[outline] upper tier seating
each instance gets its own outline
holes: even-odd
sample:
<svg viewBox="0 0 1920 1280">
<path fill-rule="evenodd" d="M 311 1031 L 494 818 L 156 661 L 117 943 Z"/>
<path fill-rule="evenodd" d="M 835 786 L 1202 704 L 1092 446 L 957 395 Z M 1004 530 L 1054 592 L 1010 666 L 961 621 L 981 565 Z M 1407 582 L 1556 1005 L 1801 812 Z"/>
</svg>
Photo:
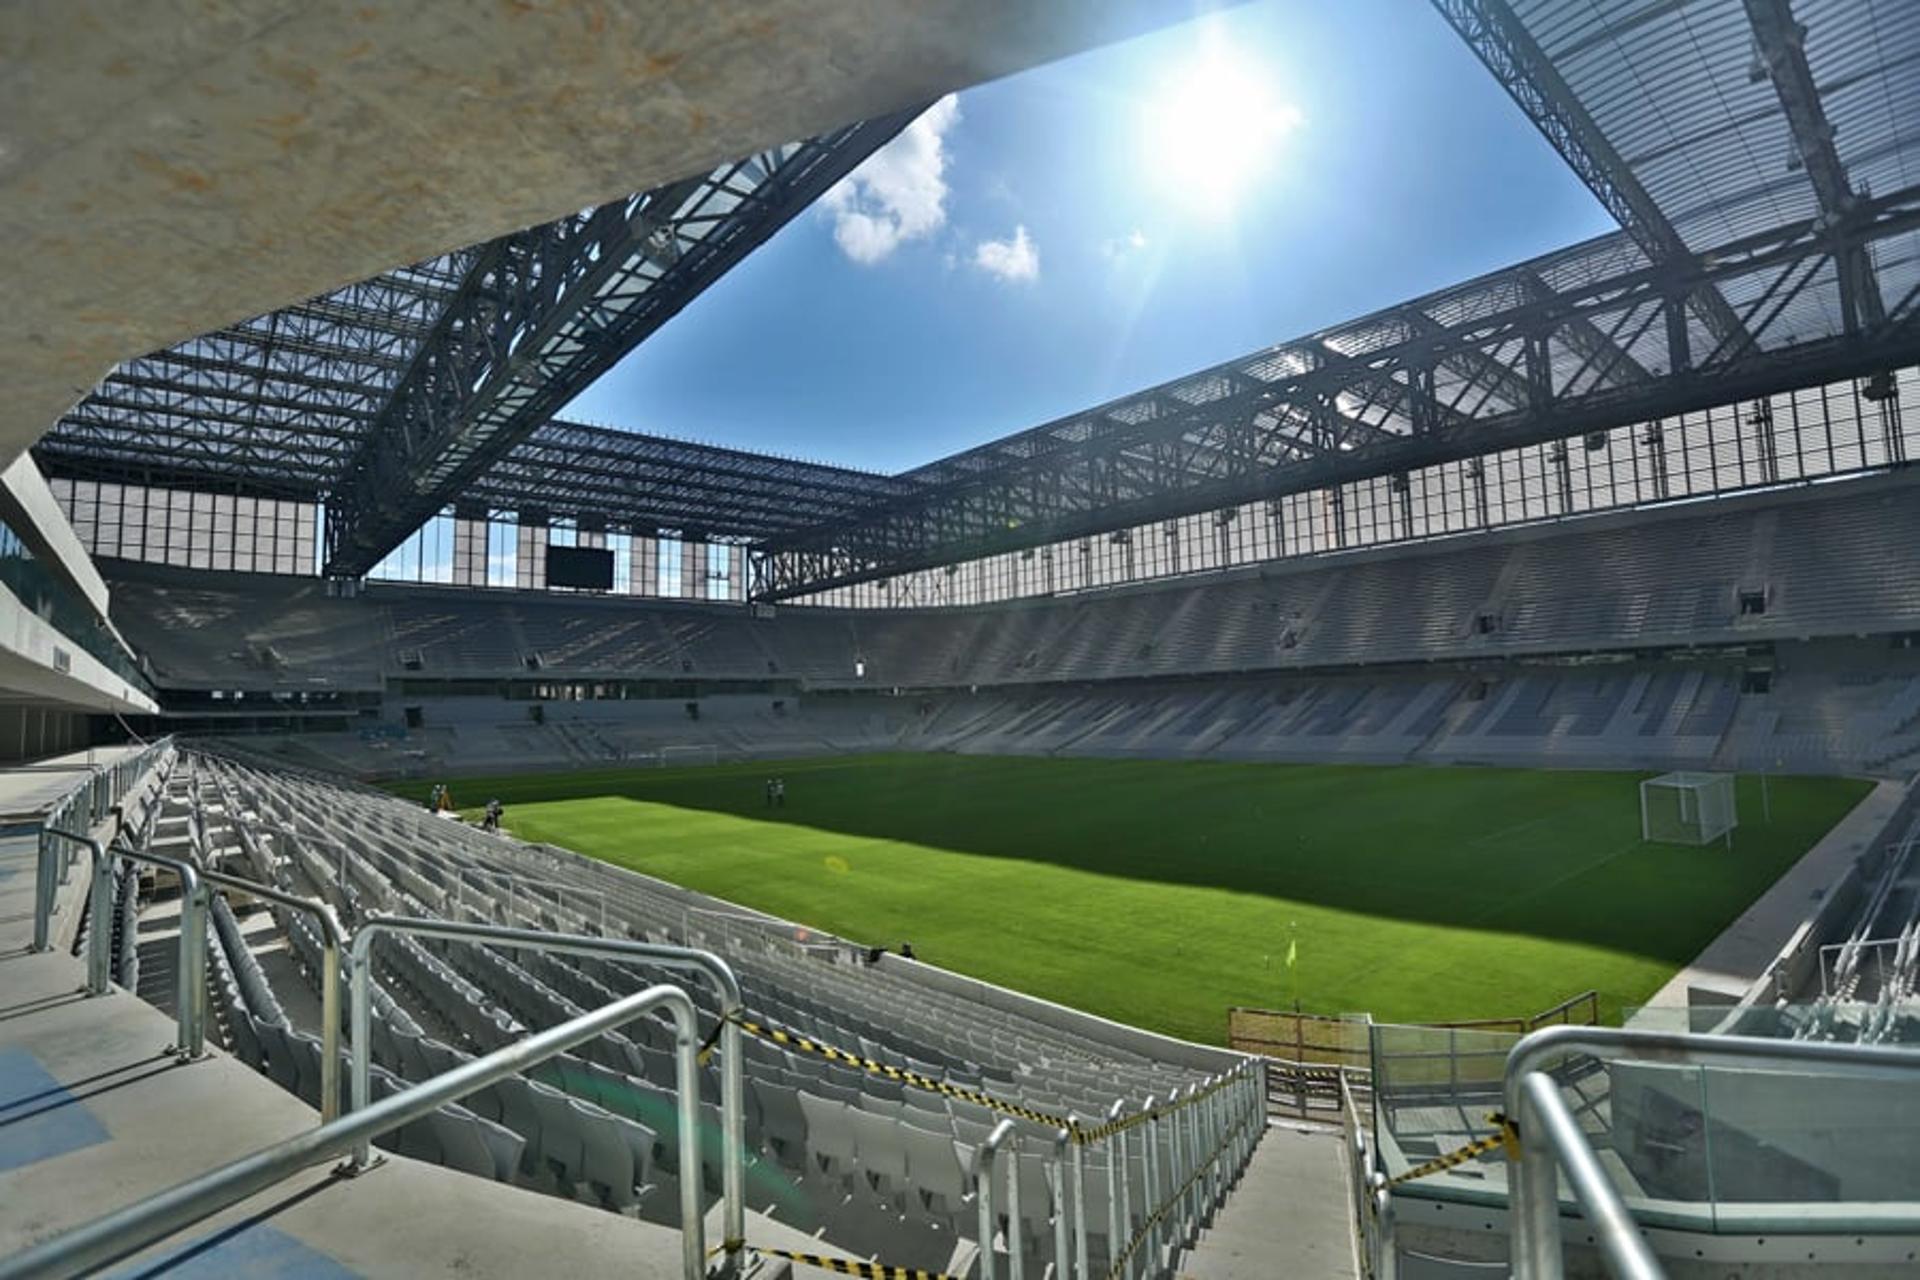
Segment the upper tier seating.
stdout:
<svg viewBox="0 0 1920 1280">
<path fill-rule="evenodd" d="M 330 599 L 313 580 L 203 573 L 106 561 L 116 619 L 166 688 L 377 688 L 381 677 L 502 678 L 537 672 L 558 678 L 793 680 L 812 687 L 941 688 L 1303 669 L 1920 630 L 1920 563 L 1904 550 L 1920 541 L 1920 506 L 1905 475 L 1270 565 L 1257 569 L 1058 599 L 934 611 L 862 611 L 785 607 L 769 618 L 738 606 L 371 584 L 358 600 Z"/>
</svg>

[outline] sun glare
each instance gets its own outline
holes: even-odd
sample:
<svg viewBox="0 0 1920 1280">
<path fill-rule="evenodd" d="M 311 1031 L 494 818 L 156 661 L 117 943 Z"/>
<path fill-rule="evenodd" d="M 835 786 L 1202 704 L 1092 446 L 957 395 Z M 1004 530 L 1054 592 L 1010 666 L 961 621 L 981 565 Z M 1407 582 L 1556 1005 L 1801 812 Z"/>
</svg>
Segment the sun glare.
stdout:
<svg viewBox="0 0 1920 1280">
<path fill-rule="evenodd" d="M 1183 203 L 1215 217 L 1230 214 L 1248 188 L 1266 172 L 1286 137 L 1304 123 L 1298 108 L 1278 98 L 1258 67 L 1224 52 L 1213 52 L 1188 66 L 1159 88 L 1146 104 L 1144 128 L 1148 164 L 1155 181 Z"/>
</svg>

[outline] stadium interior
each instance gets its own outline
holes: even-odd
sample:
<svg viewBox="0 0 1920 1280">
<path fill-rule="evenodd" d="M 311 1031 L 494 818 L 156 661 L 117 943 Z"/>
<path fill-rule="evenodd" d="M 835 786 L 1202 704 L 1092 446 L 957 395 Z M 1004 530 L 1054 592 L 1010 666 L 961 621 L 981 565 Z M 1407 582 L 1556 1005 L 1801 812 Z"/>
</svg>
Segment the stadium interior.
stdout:
<svg viewBox="0 0 1920 1280">
<path fill-rule="evenodd" d="M 0 1275 L 271 1275 L 1077 1277 L 1892 1276 L 1920 1267 L 1920 802 L 1920 5 L 1877 0 L 1429 0 L 1618 228 L 893 475 L 569 421 L 563 407 L 951 92 L 1193 18 L 1190 4 L 727 3 L 695 7 L 214 2 L 130 8 L 31 0 L 0 16 L 0 187 L 12 300 L 0 320 L 0 1007 Z M 1263 1009 L 1195 990 L 1177 1016 L 1077 995 L 1087 970 L 1142 989 L 1225 900 L 1175 897 L 1207 878 L 1113 860 L 1152 926 L 1002 892 L 926 910 L 922 951 L 843 925 L 676 880 L 647 853 L 699 814 L 710 843 L 780 841 L 785 820 L 950 858 L 999 856 L 899 818 L 799 817 L 815 764 L 904 774 L 906 757 L 1243 765 L 1235 789 L 1298 766 L 1364 766 L 1425 789 L 1500 770 L 1607 774 L 1634 839 L 1595 862 L 1553 815 L 1436 815 L 1422 859 L 1515 858 L 1538 917 L 1448 897 L 1379 913 L 1422 941 L 1311 961 L 1418 1007 L 1421 970 L 1463 965 L 1491 1007 L 1405 1020 L 1279 991 L 1301 939 L 1258 923 Z M 1637 953 L 1637 988 L 1577 967 L 1611 932 L 1563 925 L 1704 885 L 1690 963 Z M 1551 1010 L 1498 1007 L 1502 941 L 1554 950 Z M 572 779 L 630 803 L 575 849 L 552 814 Z M 1233 815 L 1163 814 L 1195 863 Z M 539 832 L 478 808 L 485 786 L 538 799 Z M 1672 879 L 1602 865 L 1652 844 L 1672 858 Z M 1275 894 L 1355 919 L 1369 898 Z M 1000 859 L 1100 868 L 1064 845 Z"/>
</svg>

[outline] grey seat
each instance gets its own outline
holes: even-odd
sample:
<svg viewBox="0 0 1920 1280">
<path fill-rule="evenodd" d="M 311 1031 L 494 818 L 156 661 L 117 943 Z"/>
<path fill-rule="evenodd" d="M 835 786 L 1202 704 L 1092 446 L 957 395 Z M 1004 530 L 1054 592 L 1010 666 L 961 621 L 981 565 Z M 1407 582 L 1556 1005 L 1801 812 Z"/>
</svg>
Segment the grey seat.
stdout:
<svg viewBox="0 0 1920 1280">
<path fill-rule="evenodd" d="M 801 1168 L 805 1158 L 807 1124 L 796 1091 L 784 1084 L 753 1078 L 748 1082 L 757 1097 L 762 1118 L 762 1133 L 767 1144 L 781 1161 L 796 1169 Z"/>
<path fill-rule="evenodd" d="M 309 1105 L 318 1109 L 321 1102 L 321 1087 L 320 1064 L 322 1046 L 319 1040 L 303 1032 L 291 1031 L 286 1036 L 295 1082 L 294 1088 L 298 1096 Z"/>
<path fill-rule="evenodd" d="M 435 1136 L 441 1147 L 441 1159 L 443 1164 L 475 1176 L 491 1179 L 495 1176 L 496 1162 L 493 1150 L 489 1145 L 478 1118 L 463 1109 L 443 1107 L 431 1114 Z"/>
<path fill-rule="evenodd" d="M 957 1215 L 971 1193 L 971 1179 L 958 1154 L 954 1140 L 944 1131 L 934 1131 L 909 1123 L 898 1126 L 900 1140 L 905 1150 L 908 1173 L 926 1211 L 939 1216 Z"/>
<path fill-rule="evenodd" d="M 577 1190 L 579 1197 L 621 1212 L 638 1204 L 640 1179 L 635 1166 L 633 1144 L 622 1130 L 632 1124 L 616 1116 L 593 1114 L 577 1101 L 569 1101 L 576 1116 L 582 1140 L 582 1153 Z"/>
<path fill-rule="evenodd" d="M 433 1116 L 428 1116 L 403 1126 L 394 1133 L 395 1149 L 399 1154 L 430 1163 L 441 1163 L 442 1156 L 437 1127 Z"/>
<path fill-rule="evenodd" d="M 844 1182 L 849 1180 L 859 1157 L 845 1103 L 801 1092 L 797 1097 L 806 1122 L 806 1149 L 812 1161 L 810 1172 L 820 1173 Z"/>
<path fill-rule="evenodd" d="M 540 1118 L 541 1138 L 538 1150 L 538 1173 L 563 1187 L 569 1187 L 578 1181 L 583 1157 L 583 1138 L 572 1100 L 565 1095 L 536 1084 L 529 1084 L 533 1105 Z"/>
<path fill-rule="evenodd" d="M 263 1064 L 270 1079 L 291 1093 L 297 1091 L 297 1080 L 284 1025 L 261 1019 L 257 1024 Z"/>
<path fill-rule="evenodd" d="M 543 1138 L 543 1125 L 540 1111 L 535 1104 L 531 1085 L 519 1077 L 511 1076 L 498 1081 L 492 1089 L 499 1099 L 502 1125 L 521 1137 L 524 1143 L 520 1160 L 521 1173 L 531 1176 L 538 1172 L 537 1162 Z"/>
<path fill-rule="evenodd" d="M 233 1050 L 235 1057 L 250 1067 L 258 1068 L 261 1062 L 261 1051 L 255 1020 L 252 1015 L 243 1008 L 237 1006 L 232 1009 L 229 1025 L 234 1043 Z"/>
<path fill-rule="evenodd" d="M 909 1169 L 906 1149 L 901 1133 L 903 1127 L 894 1120 L 863 1109 L 849 1108 L 842 1114 L 852 1130 L 856 1147 L 858 1168 L 874 1191 L 903 1206 L 909 1182 Z"/>
</svg>

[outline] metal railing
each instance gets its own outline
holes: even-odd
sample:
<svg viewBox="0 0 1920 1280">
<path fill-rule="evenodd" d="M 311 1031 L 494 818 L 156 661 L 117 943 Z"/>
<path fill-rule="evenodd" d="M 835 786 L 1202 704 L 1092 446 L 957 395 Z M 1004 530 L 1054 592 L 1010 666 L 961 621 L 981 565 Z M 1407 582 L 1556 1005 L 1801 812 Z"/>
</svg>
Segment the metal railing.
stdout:
<svg viewBox="0 0 1920 1280">
<path fill-rule="evenodd" d="M 0 1280 L 73 1274 L 110 1264 L 197 1223 L 317 1163 L 341 1156 L 436 1110 L 656 1010 L 666 1009 L 676 1028 L 676 1083 L 684 1116 L 688 1099 L 697 1099 L 697 1026 L 694 1005 L 681 988 L 659 984 L 464 1064 L 433 1079 L 191 1179 L 0 1262 Z M 704 1232 L 697 1212 L 682 1223 L 683 1269 L 686 1280 L 700 1280 L 704 1265 Z M 683 1190 L 698 1177 L 697 1133 L 683 1118 L 679 1138 Z"/>
<path fill-rule="evenodd" d="M 321 1065 L 321 1114 L 324 1123 L 338 1117 L 340 1109 L 341 1010 L 340 1003 L 342 960 L 347 940 L 346 931 L 335 908 L 326 902 L 299 896 L 274 887 L 223 872 L 202 869 L 199 874 L 203 882 L 236 890 L 310 914 L 319 921 L 322 938 L 322 972 L 320 976 L 322 1058 Z M 205 992 L 205 942 L 199 947 L 200 989 Z M 203 926 L 208 920 L 204 908 L 201 914 Z"/>
<path fill-rule="evenodd" d="M 722 1001 L 720 1036 L 721 1069 L 723 1240 L 731 1265 L 739 1255 L 744 1237 L 744 1077 L 741 1032 L 736 1019 L 742 1007 L 739 982 L 724 960 L 709 952 L 660 944 L 423 918 L 378 916 L 364 922 L 354 933 L 350 954 L 352 1075 L 351 1079 L 352 1112 L 357 1113 L 369 1106 L 371 1047 L 370 953 L 373 942 L 382 934 L 400 934 L 569 954 L 638 959 L 704 975 L 718 990 Z M 699 1222 L 699 1159 L 685 1163 L 686 1143 L 698 1124 L 698 1092 L 683 1083 L 678 1101 L 683 1159 L 680 1171 L 683 1229 Z M 355 1146 L 348 1166 L 355 1172 L 372 1167 L 371 1135 Z M 698 1030 L 691 1027 L 676 1034 L 676 1054 L 683 1039 L 698 1049 Z"/>
<path fill-rule="evenodd" d="M 1343 1131 L 1349 1158 L 1349 1181 L 1355 1225 L 1357 1249 L 1363 1274 L 1369 1280 L 1393 1280 L 1398 1273 L 1392 1200 L 1385 1172 L 1378 1165 L 1375 1148 L 1361 1119 L 1359 1109 L 1346 1076 L 1343 1072 L 1339 1080 Z"/>
<path fill-rule="evenodd" d="M 57 802 L 42 821 L 38 857 L 32 950 L 42 952 L 52 949 L 52 923 L 59 886 L 66 883 L 71 869 L 73 848 L 72 842 L 49 834 L 51 828 L 88 833 L 105 821 L 144 777 L 154 761 L 171 748 L 171 737 L 150 744 L 146 749 L 111 766 L 95 769 L 85 780 Z"/>
<path fill-rule="evenodd" d="M 1868 1068 L 1920 1076 L 1920 1053 L 1886 1046 L 1563 1026 L 1532 1033 L 1512 1048 L 1502 1081 L 1508 1115 L 1519 1124 L 1521 1158 L 1509 1183 L 1512 1273 L 1521 1280 L 1559 1280 L 1564 1271 L 1558 1180 L 1564 1170 L 1593 1231 L 1596 1244 L 1613 1274 L 1643 1280 L 1664 1274 L 1560 1094 L 1560 1086 L 1546 1070 L 1546 1060 L 1559 1054 L 1580 1053 L 1653 1061 L 1666 1066 L 1746 1065 L 1755 1067 Z M 1890 1215 L 1880 1224 L 1887 1231 L 1920 1231 L 1920 1207 Z"/>
<path fill-rule="evenodd" d="M 554 902 L 561 907 L 567 907 L 566 895 L 571 893 L 586 899 L 591 904 L 597 901 L 598 927 L 605 934 L 608 920 L 608 906 L 605 891 L 594 888 L 534 877 L 490 867 L 462 866 L 455 870 L 455 884 L 450 894 L 455 909 L 464 909 L 467 905 L 466 889 L 469 878 L 503 884 L 506 890 L 505 910 L 509 913 L 531 914 L 522 909 L 522 901 L 532 901 L 532 895 L 521 893 L 525 889 L 550 889 L 555 891 Z M 576 911 L 584 920 L 588 912 Z"/>
<path fill-rule="evenodd" d="M 1123 1101 L 1115 1100 L 1093 1131 L 1112 1130 L 1095 1139 L 1063 1127 L 1047 1134 L 1043 1169 L 1054 1213 L 1051 1225 L 1053 1274 L 1063 1280 L 1092 1277 L 1085 1189 L 1087 1149 L 1101 1149 L 1106 1159 L 1108 1275 L 1143 1278 L 1166 1276 L 1179 1251 L 1191 1245 L 1253 1152 L 1266 1115 L 1264 1062 L 1249 1058 L 1232 1071 L 1177 1090 L 1164 1104 L 1152 1096 L 1130 1118 Z M 980 1280 L 996 1280 L 998 1265 L 993 1248 L 1000 1203 L 995 1184 L 999 1153 L 1006 1151 L 1007 1226 L 1004 1238 L 1009 1280 L 1024 1280 L 1026 1254 L 1021 1203 L 1019 1148 L 1023 1141 L 1039 1141 L 1039 1133 L 1002 1119 L 975 1151 L 971 1168 L 980 1232 Z M 1143 1202 L 1135 1213 L 1129 1167 L 1137 1143 L 1141 1154 Z"/>
<path fill-rule="evenodd" d="M 312 914 L 320 922 L 323 939 L 322 1010 L 323 1059 L 321 1064 L 323 1121 L 338 1115 L 340 1040 L 340 960 L 345 938 L 340 919 L 328 904 L 294 895 L 248 879 L 195 866 L 184 860 L 101 842 L 93 837 L 51 826 L 44 829 L 48 837 L 86 847 L 90 851 L 92 871 L 86 989 L 89 996 L 103 996 L 110 990 L 111 951 L 112 865 L 117 858 L 172 870 L 181 881 L 181 912 L 177 944 L 176 993 L 177 1053 L 187 1061 L 205 1055 L 208 989 L 206 977 L 210 895 L 214 885 L 234 889 Z"/>
<path fill-rule="evenodd" d="M 105 996 L 111 989 L 112 870 L 115 857 L 171 870 L 181 879 L 182 903 L 176 971 L 177 1054 L 191 1060 L 204 1054 L 206 1003 L 204 976 L 204 892 L 195 866 L 171 857 L 117 847 L 110 849 L 90 835 L 50 826 L 43 829 L 44 837 L 84 847 L 90 851 L 91 880 L 85 993 L 90 997 Z"/>
<path fill-rule="evenodd" d="M 1023 1252 L 1020 1241 L 1019 1214 L 1019 1164 L 1014 1122 L 1003 1118 L 974 1150 L 971 1165 L 976 1191 L 975 1198 L 978 1218 L 979 1280 L 996 1280 L 996 1264 L 993 1243 L 997 1228 L 997 1215 L 994 1174 L 1002 1147 L 1009 1147 L 1008 1195 L 1009 1207 L 1008 1251 L 1010 1280 L 1023 1280 Z"/>
</svg>

